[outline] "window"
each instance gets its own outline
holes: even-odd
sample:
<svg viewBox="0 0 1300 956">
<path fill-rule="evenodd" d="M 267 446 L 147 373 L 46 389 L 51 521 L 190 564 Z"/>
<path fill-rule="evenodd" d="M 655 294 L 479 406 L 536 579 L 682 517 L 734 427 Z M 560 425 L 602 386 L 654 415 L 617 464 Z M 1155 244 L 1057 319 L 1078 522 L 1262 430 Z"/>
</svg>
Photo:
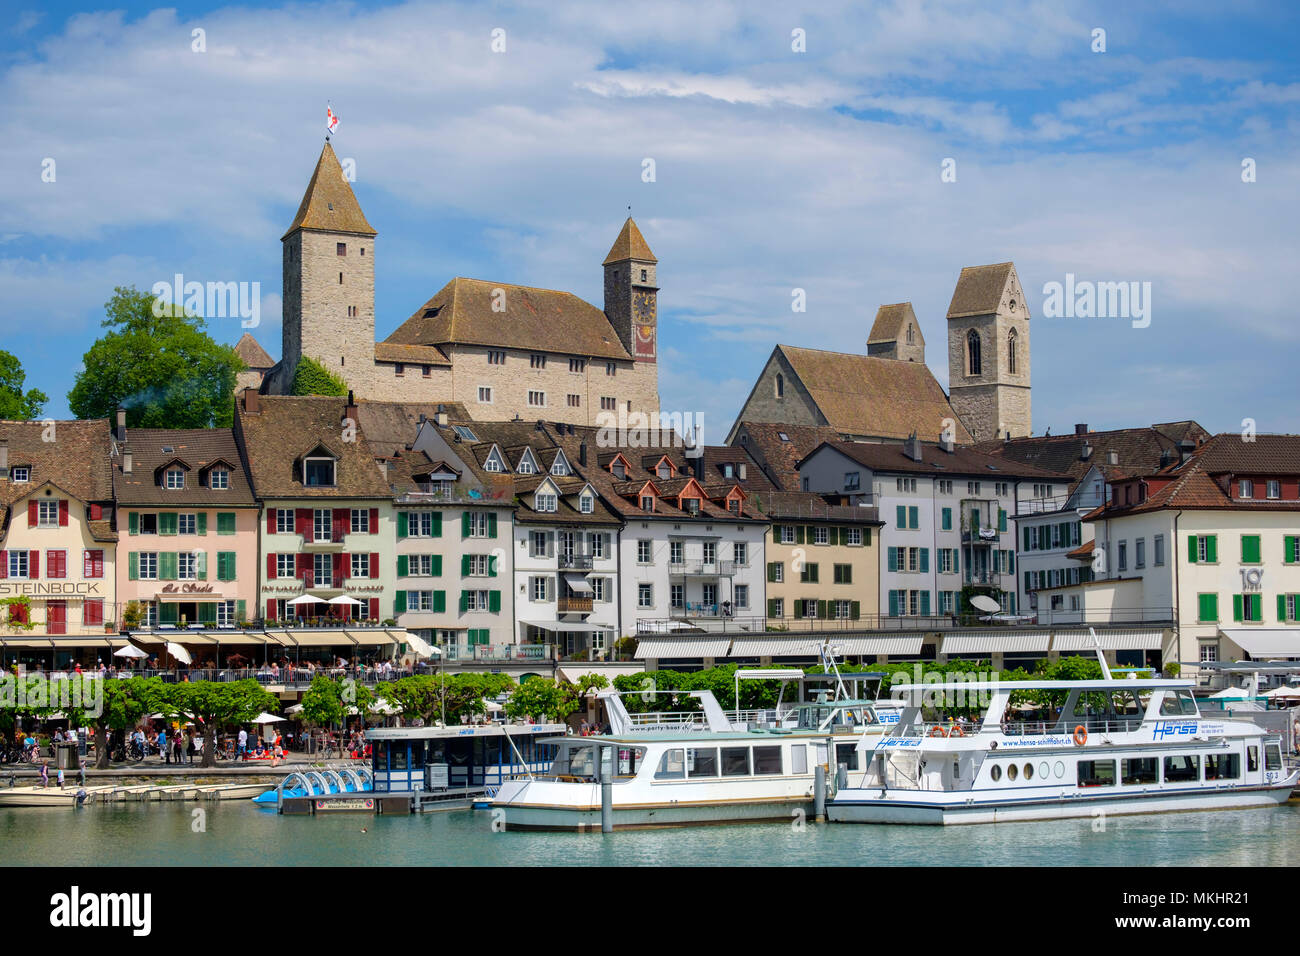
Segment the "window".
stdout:
<svg viewBox="0 0 1300 956">
<path fill-rule="evenodd" d="M 569 393 L 566 397 L 568 407 L 580 407 L 580 394 Z"/>
<path fill-rule="evenodd" d="M 769 599 L 769 612 L 768 616 L 774 618 L 782 618 L 784 615 L 784 599 L 776 598 L 774 599 Z"/>
<path fill-rule="evenodd" d="M 536 390 L 528 390 L 528 405 L 532 407 L 545 407 L 545 392 Z"/>
<path fill-rule="evenodd" d="M 1237 594 L 1233 596 L 1234 610 L 1234 621 L 1258 622 L 1262 621 L 1262 594 L 1256 593 Z"/>
<path fill-rule="evenodd" d="M 411 612 L 429 611 L 433 610 L 433 592 L 429 591 L 407 591 L 405 605 L 406 611 Z"/>
<path fill-rule="evenodd" d="M 479 611 L 489 611 L 489 591 L 485 590 L 469 590 L 463 592 L 463 598 L 465 606 L 465 610 L 470 612 Z"/>
<path fill-rule="evenodd" d="M 318 588 L 327 588 L 333 585 L 333 556 L 329 554 L 313 554 L 312 558 L 314 586 Z"/>
<path fill-rule="evenodd" d="M 480 386 L 477 392 L 478 397 L 477 399 L 479 403 L 488 404 L 492 403 L 492 387 Z"/>
<path fill-rule="evenodd" d="M 748 559 L 747 544 L 744 542 L 735 542 L 733 546 L 733 557 L 734 561 L 737 566 L 748 566 Z"/>
<path fill-rule="evenodd" d="M 1158 758 L 1126 758 L 1121 761 L 1121 782 L 1125 785 L 1138 785 L 1153 784 L 1158 782 Z"/>
<path fill-rule="evenodd" d="M 686 769 L 683 749 L 671 749 L 664 752 L 653 778 L 657 780 L 668 779 L 684 779 L 686 775 Z"/>
<path fill-rule="evenodd" d="M 606 376 L 615 376 L 617 369 L 616 363 L 611 361 L 606 363 Z"/>
<path fill-rule="evenodd" d="M 1015 329 L 1011 329 L 1008 335 L 1008 372 L 1011 374 L 1016 374 L 1018 370 L 1018 354 L 1017 350 L 1018 340 L 1018 334 Z"/>
<path fill-rule="evenodd" d="M 781 746 L 755 746 L 753 750 L 753 774 L 758 775 L 780 775 L 783 771 Z"/>
<path fill-rule="evenodd" d="M 154 552 L 140 552 L 138 556 L 138 577 L 142 580 L 156 580 L 158 577 L 158 553 Z"/>
<path fill-rule="evenodd" d="M 1127 541 L 1118 541 L 1117 560 L 1117 570 L 1121 572 L 1127 570 Z"/>
<path fill-rule="evenodd" d="M 395 376 L 400 377 L 404 376 L 404 363 L 395 363 L 394 370 Z"/>
<path fill-rule="evenodd" d="M 655 510 L 655 499 L 653 495 L 646 495 L 641 497 L 641 508 L 643 511 L 652 512 Z"/>
<path fill-rule="evenodd" d="M 571 373 L 581 373 L 585 372 L 586 360 L 581 358 L 569 358 L 569 368 Z"/>
<path fill-rule="evenodd" d="M 1134 565 L 1135 569 L 1141 569 L 1145 567 L 1145 539 L 1140 538 L 1135 541 L 1135 560 Z"/>
<path fill-rule="evenodd" d="M 615 411 L 617 407 L 616 399 L 613 397 L 601 397 L 600 402 L 602 411 Z"/>
<path fill-rule="evenodd" d="M 275 556 L 276 560 L 276 577 L 283 579 L 294 578 L 296 575 L 296 554 L 278 554 Z"/>
<path fill-rule="evenodd" d="M 598 602 L 607 602 L 610 591 L 607 585 L 608 579 L 602 577 L 590 578 L 590 583 L 593 590 L 593 601 Z"/>
<path fill-rule="evenodd" d="M 11 480 L 15 483 L 26 483 L 30 481 L 30 466 L 15 466 L 11 472 Z"/>
<path fill-rule="evenodd" d="M 852 566 L 849 564 L 833 564 L 834 584 L 852 584 Z"/>
<path fill-rule="evenodd" d="M 718 773 L 718 750 L 714 748 L 701 749 L 697 748 L 687 749 L 687 772 L 690 777 L 716 777 Z"/>
<path fill-rule="evenodd" d="M 333 458 L 308 458 L 303 460 L 303 474 L 304 484 L 309 487 L 318 487 L 333 486 L 335 482 L 335 462 Z"/>
<path fill-rule="evenodd" d="M 336 245 L 336 254 L 339 256 L 346 256 L 346 243 L 338 242 Z"/>
<path fill-rule="evenodd" d="M 938 485 L 940 494 L 946 494 L 951 495 L 953 492 L 953 484 L 952 480 L 939 480 Z"/>
<path fill-rule="evenodd" d="M 784 379 L 782 374 L 778 373 L 775 378 L 775 386 L 774 391 L 776 399 L 783 398 L 784 392 Z"/>
<path fill-rule="evenodd" d="M 104 550 L 85 550 L 83 557 L 83 578 L 90 579 L 99 579 L 104 577 Z"/>
<path fill-rule="evenodd" d="M 1200 780 L 1200 755 L 1184 755 L 1165 756 L 1164 761 L 1164 779 L 1165 783 L 1188 782 L 1194 782 Z"/>
<path fill-rule="evenodd" d="M 197 514 L 179 514 L 177 532 L 180 535 L 195 535 L 197 532 Z"/>
<path fill-rule="evenodd" d="M 982 370 L 980 338 L 977 332 L 973 329 L 968 332 L 966 339 L 967 344 L 968 376 L 979 376 Z"/>
<path fill-rule="evenodd" d="M 651 540 L 645 539 L 638 539 L 637 544 L 637 562 L 643 564 L 649 564 L 652 560 L 652 544 Z"/>
<path fill-rule="evenodd" d="M 1190 535 L 1189 540 L 1189 563 L 1217 563 L 1217 535 Z"/>
<path fill-rule="evenodd" d="M 350 532 L 355 533 L 368 534 L 372 532 L 370 525 L 370 513 L 369 509 L 361 509 L 355 508 L 351 509 Z"/>
<path fill-rule="evenodd" d="M 1254 496 L 1253 480 L 1248 479 L 1239 479 L 1239 497 L 1243 499 L 1248 499 Z"/>
<path fill-rule="evenodd" d="M 276 533 L 281 534 L 290 534 L 295 533 L 295 517 L 293 509 L 276 509 Z"/>
<path fill-rule="evenodd" d="M 968 482 L 968 495 L 978 496 L 981 492 L 981 483 L 977 481 Z"/>
<path fill-rule="evenodd" d="M 594 511 L 594 498 L 590 495 L 583 495 L 579 497 L 580 513 L 587 514 L 592 514 Z"/>
<path fill-rule="evenodd" d="M 530 367 L 534 369 L 544 369 L 546 366 L 546 355 L 538 353 L 532 353 L 530 356 Z"/>
<path fill-rule="evenodd" d="M 796 539 L 794 526 L 785 525 L 781 529 L 781 543 L 787 544 L 794 543 Z"/>
<path fill-rule="evenodd" d="M 862 529 L 858 528 L 846 528 L 841 530 L 841 540 L 844 545 L 849 546 L 862 546 Z"/>
<path fill-rule="evenodd" d="M 1199 649 L 1199 655 L 1198 660 L 1202 663 L 1214 663 L 1218 661 L 1218 646 L 1217 641 L 1201 642 Z"/>
<path fill-rule="evenodd" d="M 784 566 L 783 562 L 771 562 L 769 565 L 769 579 L 775 583 L 783 583 L 784 579 Z"/>
<path fill-rule="evenodd" d="M 819 567 L 817 563 L 805 563 L 800 572 L 800 579 L 801 583 L 818 583 L 818 571 Z"/>
<path fill-rule="evenodd" d="M 60 501 L 56 500 L 39 500 L 38 505 L 38 528 L 51 528 L 59 526 Z"/>
<path fill-rule="evenodd" d="M 535 510 L 539 512 L 552 513 L 557 511 L 558 503 L 557 495 L 551 494 L 539 493 L 535 497 Z"/>
<path fill-rule="evenodd" d="M 533 576 L 529 578 L 530 588 L 529 592 L 532 602 L 546 602 L 548 599 L 548 578 L 540 576 Z"/>
<path fill-rule="evenodd" d="M 820 545 L 824 545 L 829 543 L 829 529 L 823 526 L 813 528 L 813 539 L 812 543 Z"/>
<path fill-rule="evenodd" d="M 1205 770 L 1204 777 L 1205 781 L 1222 779 L 1231 780 L 1240 778 L 1240 755 L 1236 753 L 1212 753 L 1205 755 Z"/>
<path fill-rule="evenodd" d="M 638 608 L 649 608 L 653 607 L 653 586 L 650 584 L 638 584 Z"/>
<path fill-rule="evenodd" d="M 746 776 L 750 774 L 749 761 L 750 751 L 748 747 L 723 747 L 721 751 L 722 776 Z"/>
<path fill-rule="evenodd" d="M 489 364 L 504 365 L 506 360 L 506 352 L 498 350 L 491 350 L 487 353 Z"/>
<path fill-rule="evenodd" d="M 670 607 L 674 609 L 681 609 L 684 605 L 684 586 L 679 584 L 674 584 L 670 586 Z"/>
<path fill-rule="evenodd" d="M 1116 781 L 1114 760 L 1080 760 L 1077 765 L 1077 781 L 1079 787 L 1114 786 Z"/>
<path fill-rule="evenodd" d="M 896 489 L 900 492 L 916 492 L 917 488 L 917 480 L 914 478 L 898 478 L 896 481 Z"/>
<path fill-rule="evenodd" d="M 367 553 L 353 553 L 351 556 L 351 578 L 372 578 L 372 571 L 370 563 L 370 555 Z"/>
<path fill-rule="evenodd" d="M 1266 490 L 1267 498 L 1272 499 L 1276 499 L 1280 498 L 1280 481 L 1276 480 L 1267 480 Z"/>
<path fill-rule="evenodd" d="M 1164 552 L 1165 540 L 1163 535 L 1155 535 L 1153 539 L 1153 565 L 1157 567 L 1165 566 L 1165 554 Z"/>
<path fill-rule="evenodd" d="M 434 532 L 433 512 L 409 512 L 407 516 L 407 536 L 412 537 L 434 537 Z"/>
<path fill-rule="evenodd" d="M 185 488 L 185 472 L 181 469 L 168 469 L 165 473 L 165 487 L 170 490 L 179 490 Z"/>
<path fill-rule="evenodd" d="M 589 547 L 590 553 L 593 559 L 601 559 L 605 558 L 607 549 L 606 544 L 607 538 L 604 533 L 593 533 L 589 535 Z"/>
<path fill-rule="evenodd" d="M 8 553 L 9 557 L 8 574 L 9 578 L 27 578 L 29 575 L 29 552 L 25 550 L 20 551 L 11 549 Z"/>
</svg>

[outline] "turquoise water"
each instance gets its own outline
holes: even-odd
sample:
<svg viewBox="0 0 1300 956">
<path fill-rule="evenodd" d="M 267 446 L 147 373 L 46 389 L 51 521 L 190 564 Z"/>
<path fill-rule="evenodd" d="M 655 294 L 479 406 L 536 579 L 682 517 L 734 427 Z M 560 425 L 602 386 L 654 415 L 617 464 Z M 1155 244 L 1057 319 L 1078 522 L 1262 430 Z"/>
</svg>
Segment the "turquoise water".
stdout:
<svg viewBox="0 0 1300 956">
<path fill-rule="evenodd" d="M 409 816 L 373 817 L 357 814 L 285 818 L 240 800 L 228 803 L 161 803 L 81 808 L 0 809 L 0 864 L 21 866 L 318 865 L 702 865 L 929 865 L 1300 866 L 1300 805 L 1258 810 L 1176 814 L 1108 819 L 1105 832 L 1094 832 L 1092 820 L 1002 824 L 946 828 L 808 823 L 801 833 L 789 825 L 743 825 L 601 834 L 493 832 L 489 812 L 456 811 Z M 206 812 L 205 831 L 194 832 L 196 808 Z"/>
</svg>

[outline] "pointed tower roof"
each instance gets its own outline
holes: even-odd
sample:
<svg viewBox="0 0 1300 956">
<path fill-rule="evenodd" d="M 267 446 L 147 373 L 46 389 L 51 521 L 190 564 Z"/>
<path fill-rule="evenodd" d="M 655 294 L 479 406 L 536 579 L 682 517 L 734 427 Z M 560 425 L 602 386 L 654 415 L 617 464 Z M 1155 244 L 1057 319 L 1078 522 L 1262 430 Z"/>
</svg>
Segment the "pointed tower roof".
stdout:
<svg viewBox="0 0 1300 956">
<path fill-rule="evenodd" d="M 899 341 L 905 333 L 906 325 L 910 321 L 914 327 L 916 336 L 920 336 L 920 329 L 910 302 L 880 305 L 868 339 L 868 345 L 882 343 Z M 925 344 L 922 336 L 921 343 Z"/>
<path fill-rule="evenodd" d="M 235 346 L 235 352 L 248 368 L 256 370 L 271 369 L 276 363 L 250 333 L 245 332 Z"/>
<path fill-rule="evenodd" d="M 1015 269 L 1012 262 L 962 268 L 946 317 L 955 318 L 996 313 L 1009 283 L 1015 279 Z"/>
<path fill-rule="evenodd" d="M 355 196 L 343 173 L 342 168 L 331 146 L 327 140 L 293 222 L 282 239 L 299 229 L 349 233 L 373 236 L 377 234 L 367 221 Z"/>
<path fill-rule="evenodd" d="M 633 219 L 629 215 L 602 265 L 633 259 L 658 263 L 656 259 Z"/>
</svg>

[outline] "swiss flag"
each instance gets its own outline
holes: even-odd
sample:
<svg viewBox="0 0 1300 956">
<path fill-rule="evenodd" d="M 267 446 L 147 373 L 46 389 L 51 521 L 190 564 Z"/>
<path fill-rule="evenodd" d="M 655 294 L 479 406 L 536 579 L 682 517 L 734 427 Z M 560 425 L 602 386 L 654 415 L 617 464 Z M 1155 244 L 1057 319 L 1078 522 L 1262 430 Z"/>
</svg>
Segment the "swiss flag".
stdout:
<svg viewBox="0 0 1300 956">
<path fill-rule="evenodd" d="M 333 112 L 332 107 L 327 104 L 327 131 L 332 134 L 336 131 L 338 124 L 338 120 L 337 115 Z"/>
</svg>

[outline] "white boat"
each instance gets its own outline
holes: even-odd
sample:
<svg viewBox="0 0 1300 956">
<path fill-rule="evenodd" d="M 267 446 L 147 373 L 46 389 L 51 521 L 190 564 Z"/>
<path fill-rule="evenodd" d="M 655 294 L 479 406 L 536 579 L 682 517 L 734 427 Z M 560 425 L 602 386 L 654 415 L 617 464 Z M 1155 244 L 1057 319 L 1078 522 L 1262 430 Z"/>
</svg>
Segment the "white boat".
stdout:
<svg viewBox="0 0 1300 956">
<path fill-rule="evenodd" d="M 995 681 L 894 686 L 904 705 L 899 721 L 886 736 L 862 737 L 856 749 L 857 761 L 839 771 L 837 791 L 827 804 L 827 818 L 836 822 L 954 824 L 1059 819 L 1147 813 L 1275 806 L 1286 802 L 1300 775 L 1284 768 L 1280 740 L 1246 718 L 1208 719 L 1201 717 L 1188 680 L 1112 678 L 1102 661 L 1103 679 L 1074 681 Z M 1008 721 L 1011 694 L 1020 691 L 1049 692 L 1064 698 L 1058 718 L 1042 722 Z M 982 719 L 969 725 L 924 720 L 924 713 L 960 694 L 987 695 Z"/>
</svg>

